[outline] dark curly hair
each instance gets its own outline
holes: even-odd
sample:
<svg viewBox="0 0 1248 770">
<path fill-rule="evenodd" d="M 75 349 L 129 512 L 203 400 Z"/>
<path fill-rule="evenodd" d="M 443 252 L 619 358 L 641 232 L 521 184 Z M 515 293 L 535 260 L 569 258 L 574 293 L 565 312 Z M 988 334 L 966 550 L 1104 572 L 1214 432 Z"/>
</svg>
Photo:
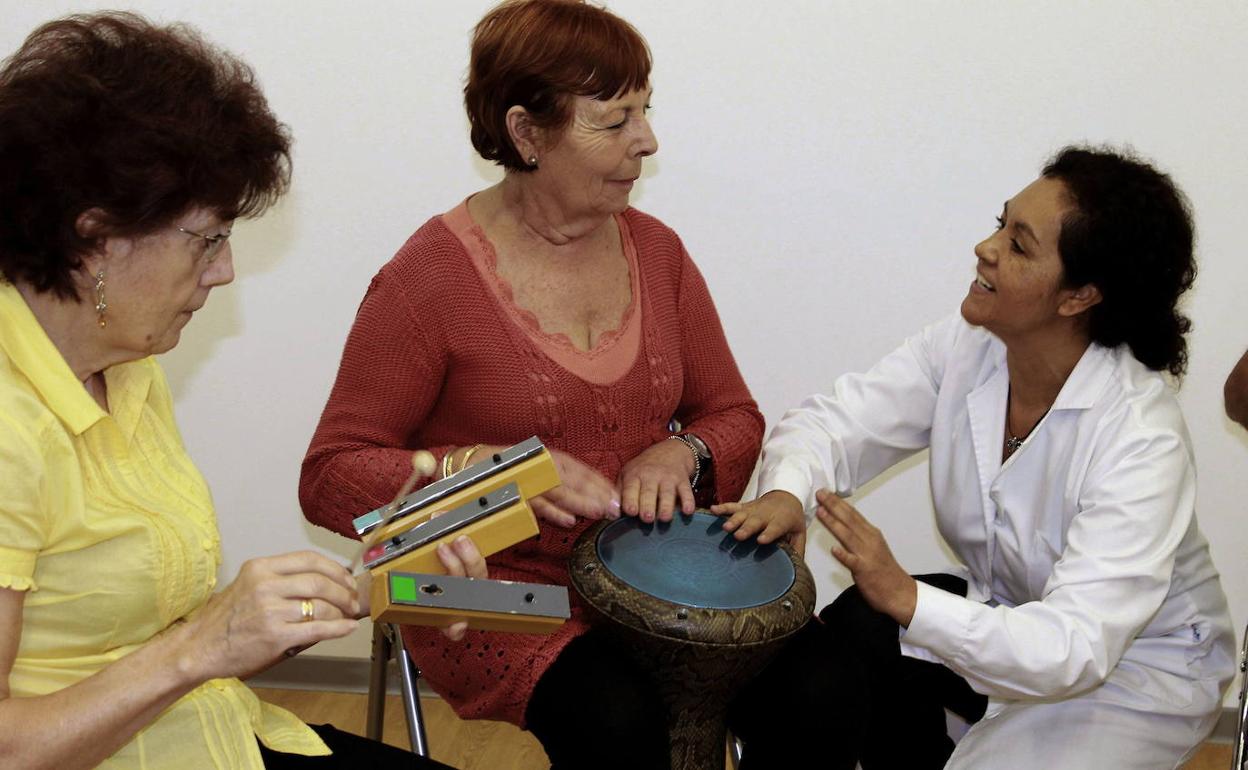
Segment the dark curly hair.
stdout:
<svg viewBox="0 0 1248 770">
<path fill-rule="evenodd" d="M 562 130 L 571 119 L 571 97 L 575 95 L 604 99 L 647 86 L 651 69 L 651 56 L 645 40 L 633 26 L 605 9 L 577 0 L 509 0 L 492 9 L 475 27 L 471 47 L 469 72 L 464 94 L 473 145 L 480 155 L 512 171 L 532 171 L 512 143 L 506 124 L 507 111 L 514 106 L 524 106 L 536 126 L 549 131 Z"/>
<path fill-rule="evenodd" d="M 1041 175 L 1062 181 L 1075 207 L 1064 219 L 1058 244 L 1067 286 L 1096 285 L 1103 300 L 1089 310 L 1089 330 L 1092 341 L 1109 347 L 1126 343 L 1136 358 L 1148 368 L 1181 377 L 1187 368 L 1187 335 L 1192 323 L 1178 308 L 1180 297 L 1192 287 L 1196 274 L 1193 221 L 1187 200 L 1170 177 L 1128 151 L 1099 147 L 1070 146 L 1059 151 L 1045 166 Z"/>
<path fill-rule="evenodd" d="M 74 274 L 100 235 L 134 236 L 154 232 L 195 206 L 210 209 L 224 219 L 259 215 L 288 189 L 290 176 L 290 140 L 288 130 L 272 115 L 249 66 L 212 46 L 186 25 L 158 26 L 133 13 L 107 12 L 62 18 L 39 27 L 0 68 L 0 270 L 10 282 L 26 282 L 36 290 L 76 300 Z M 83 237 L 75 227 L 80 214 L 93 209 L 101 210 L 104 232 Z"/>
</svg>

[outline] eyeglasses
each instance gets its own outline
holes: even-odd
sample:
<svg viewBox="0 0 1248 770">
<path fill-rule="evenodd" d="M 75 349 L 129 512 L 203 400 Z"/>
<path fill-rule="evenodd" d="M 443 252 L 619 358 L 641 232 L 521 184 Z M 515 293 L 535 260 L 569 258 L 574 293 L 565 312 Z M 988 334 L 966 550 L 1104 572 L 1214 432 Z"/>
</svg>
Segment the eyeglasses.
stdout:
<svg viewBox="0 0 1248 770">
<path fill-rule="evenodd" d="M 178 230 L 183 233 L 205 240 L 207 243 L 203 256 L 206 262 L 212 262 L 221 252 L 232 233 L 228 232 L 216 235 L 208 235 L 196 232 L 180 226 Z"/>
</svg>

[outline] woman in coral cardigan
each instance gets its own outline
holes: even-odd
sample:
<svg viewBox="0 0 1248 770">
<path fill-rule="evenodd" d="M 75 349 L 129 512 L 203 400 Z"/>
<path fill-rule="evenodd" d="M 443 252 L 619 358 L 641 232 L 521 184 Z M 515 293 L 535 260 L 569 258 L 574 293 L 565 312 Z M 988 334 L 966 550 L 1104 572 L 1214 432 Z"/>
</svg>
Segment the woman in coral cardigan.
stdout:
<svg viewBox="0 0 1248 770">
<path fill-rule="evenodd" d="M 649 522 L 694 509 L 696 501 L 734 500 L 745 487 L 760 445 L 763 421 L 737 369 L 704 281 L 675 233 L 655 219 L 629 207 L 629 193 L 657 144 L 648 122 L 650 55 L 636 29 L 603 9 L 577 2 L 535 0 L 502 4 L 476 27 L 465 97 L 475 149 L 507 170 L 503 180 L 424 224 L 372 280 L 346 345 L 338 377 L 304 463 L 299 495 L 309 520 L 350 536 L 352 517 L 388 502 L 407 476 L 411 449 L 429 448 L 442 465 L 425 483 L 535 434 L 553 451 L 563 485 L 533 502 L 541 534 L 490 559 L 490 577 L 567 585 L 567 555 L 589 519 L 633 514 Z M 405 628 L 405 642 L 432 685 L 465 717 L 503 719 L 526 726 L 541 740 L 554 766 L 661 767 L 668 763 L 666 713 L 651 685 L 588 627 L 579 607 L 568 624 L 552 636 L 470 633 L 456 644 L 427 629 Z"/>
</svg>

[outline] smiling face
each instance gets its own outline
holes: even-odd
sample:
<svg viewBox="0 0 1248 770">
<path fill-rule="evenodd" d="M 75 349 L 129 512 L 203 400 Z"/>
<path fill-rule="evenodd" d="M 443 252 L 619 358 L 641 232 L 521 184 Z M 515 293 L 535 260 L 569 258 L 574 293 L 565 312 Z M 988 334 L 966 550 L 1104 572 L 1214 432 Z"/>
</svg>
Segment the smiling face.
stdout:
<svg viewBox="0 0 1248 770">
<path fill-rule="evenodd" d="M 174 223 L 153 233 L 135 237 L 109 237 L 105 239 L 102 259 L 86 263 L 90 270 L 104 270 L 107 325 L 101 331 L 106 345 L 114 350 L 130 353 L 133 359 L 166 352 L 178 344 L 182 330 L 195 311 L 203 306 L 212 288 L 232 282 L 234 276 L 229 242 L 223 239 L 215 244 L 206 239 L 179 229 L 208 236 L 227 235 L 233 224 L 206 210 L 195 209 L 176 219 Z M 94 293 L 86 292 L 84 300 L 94 305 Z"/>
<path fill-rule="evenodd" d="M 573 98 L 571 122 L 557 136 L 545 141 L 535 140 L 531 151 L 539 160 L 531 180 L 561 208 L 565 217 L 571 219 L 589 216 L 607 216 L 621 212 L 627 207 L 633 184 L 640 175 L 644 158 L 657 152 L 658 146 L 647 117 L 651 88 L 629 92 L 607 101 L 578 96 Z"/>
<path fill-rule="evenodd" d="M 1005 204 L 995 232 L 974 248 L 978 260 L 975 278 L 961 306 L 962 315 L 969 323 L 980 326 L 1007 340 L 1069 318 L 1085 310 L 1089 304 L 1080 300 L 1080 292 L 1087 292 L 1090 287 L 1065 287 L 1059 243 L 1063 218 L 1073 208 L 1064 184 L 1057 179 L 1040 178 L 1026 187 Z"/>
</svg>

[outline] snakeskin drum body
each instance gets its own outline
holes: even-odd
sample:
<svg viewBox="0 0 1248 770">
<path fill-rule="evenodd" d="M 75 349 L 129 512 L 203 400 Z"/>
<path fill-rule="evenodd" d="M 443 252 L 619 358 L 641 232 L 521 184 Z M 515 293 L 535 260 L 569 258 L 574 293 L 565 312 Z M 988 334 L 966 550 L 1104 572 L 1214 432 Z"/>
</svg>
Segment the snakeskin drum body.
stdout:
<svg viewBox="0 0 1248 770">
<path fill-rule="evenodd" d="M 677 517 L 670 523 L 645 524 L 632 517 L 598 524 L 585 531 L 574 546 L 570 563 L 571 582 L 599 623 L 619 636 L 638 664 L 650 673 L 668 706 L 673 770 L 723 768 L 725 757 L 725 709 L 736 689 L 763 667 L 782 644 L 813 616 L 815 597 L 814 581 L 803 561 L 786 544 L 761 546 L 752 540 L 740 543 L 722 528 L 722 518 L 703 511 Z"/>
</svg>

